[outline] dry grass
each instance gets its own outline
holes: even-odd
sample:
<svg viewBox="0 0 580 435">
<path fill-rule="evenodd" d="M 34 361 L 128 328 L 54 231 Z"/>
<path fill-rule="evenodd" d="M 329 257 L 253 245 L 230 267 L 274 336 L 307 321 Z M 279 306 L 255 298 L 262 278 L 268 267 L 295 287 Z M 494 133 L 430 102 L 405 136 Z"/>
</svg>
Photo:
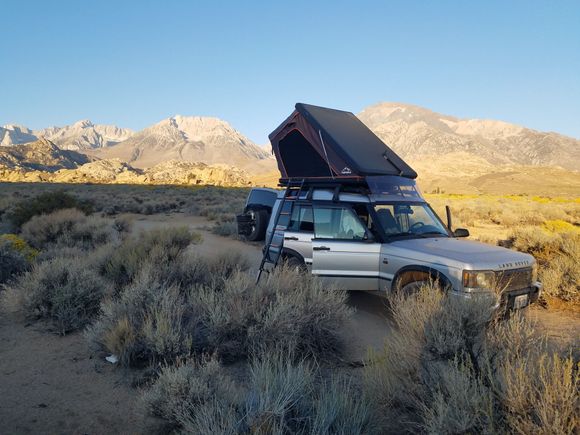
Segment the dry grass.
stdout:
<svg viewBox="0 0 580 435">
<path fill-rule="evenodd" d="M 51 184 L 33 183 L 0 183 L 0 217 L 7 219 L 14 214 L 15 210 L 22 210 L 24 214 L 19 221 L 23 224 L 36 214 L 49 213 L 60 208 L 79 208 L 85 211 L 85 206 L 90 203 L 92 210 L 107 215 L 114 215 L 122 213 L 146 214 L 182 212 L 205 216 L 212 220 L 224 215 L 229 215 L 242 209 L 248 190 L 244 188 L 234 188 L 187 186 L 110 185 Z M 58 197 L 57 203 L 52 209 L 52 200 L 48 206 L 46 200 L 41 200 L 42 210 L 37 212 L 34 203 L 45 196 Z"/>
<path fill-rule="evenodd" d="M 32 246 L 37 249 L 46 249 L 50 247 L 76 247 L 86 250 L 91 250 L 108 243 L 116 242 L 119 238 L 119 233 L 115 228 L 112 221 L 98 216 L 87 216 L 78 209 L 62 209 L 49 214 L 43 214 L 32 217 L 29 221 L 22 225 L 21 236 Z"/>
<path fill-rule="evenodd" d="M 376 416 L 381 419 L 384 431 L 442 433 L 548 433 L 571 434 L 578 429 L 580 366 L 570 357 L 550 353 L 529 322 L 517 315 L 506 321 L 497 319 L 489 301 L 467 301 L 457 298 L 447 298 L 428 288 L 415 295 L 395 297 L 391 302 L 397 329 L 386 344 L 383 352 L 371 353 L 369 366 L 365 370 L 366 386 L 371 402 L 377 404 Z"/>
<path fill-rule="evenodd" d="M 87 325 L 99 312 L 101 300 L 110 292 L 110 285 L 93 270 L 87 262 L 77 258 L 57 258 L 34 265 L 31 271 L 22 276 L 11 289 L 20 300 L 26 314 L 31 318 L 45 318 L 50 320 L 58 333 L 62 334 L 79 329 Z"/>
<path fill-rule="evenodd" d="M 320 380 L 321 374 L 312 363 L 285 357 L 288 355 L 275 351 L 252 358 L 247 381 L 241 381 L 228 374 L 228 368 L 223 366 L 214 358 L 203 358 L 201 362 L 189 361 L 176 367 L 165 367 L 156 381 L 143 397 L 146 410 L 165 419 L 169 427 L 181 433 L 272 434 L 343 434 L 374 433 L 376 429 L 371 420 L 371 405 L 350 380 L 342 376 L 335 376 L 327 380 Z"/>
<path fill-rule="evenodd" d="M 119 296 L 104 303 L 102 315 L 87 333 L 97 349 L 118 355 L 123 365 L 153 364 L 205 353 L 214 353 L 223 361 L 231 362 L 243 359 L 250 355 L 283 345 L 294 352 L 297 357 L 316 357 L 331 359 L 342 351 L 342 340 L 338 330 L 351 312 L 345 305 L 345 293 L 323 290 L 319 282 L 308 276 L 303 276 L 281 269 L 256 287 L 253 277 L 243 271 L 244 265 L 238 254 L 229 254 L 209 261 L 193 255 L 181 255 L 167 263 L 150 263 L 142 268 L 134 281 L 122 290 Z"/>
<path fill-rule="evenodd" d="M 580 304 L 580 221 L 580 200 L 569 199 L 517 196 L 463 195 L 427 195 L 429 200 L 440 216 L 445 216 L 444 206 L 449 203 L 454 215 L 454 227 L 468 227 L 476 239 L 491 244 L 498 244 L 531 254 L 539 261 L 539 279 L 544 285 L 544 292 L 548 302 L 561 307 L 567 307 L 559 301 L 567 302 L 569 308 L 574 309 Z"/>
<path fill-rule="evenodd" d="M 23 239 L 13 234 L 4 234 L 0 236 L 0 286 L 16 278 L 30 268 L 39 251 L 32 248 Z"/>
</svg>

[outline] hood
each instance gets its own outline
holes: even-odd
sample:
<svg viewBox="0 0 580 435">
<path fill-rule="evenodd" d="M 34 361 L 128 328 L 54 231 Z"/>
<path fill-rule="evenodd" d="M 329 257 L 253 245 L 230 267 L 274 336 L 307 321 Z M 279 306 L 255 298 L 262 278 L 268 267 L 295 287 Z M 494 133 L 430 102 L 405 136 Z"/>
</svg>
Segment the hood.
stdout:
<svg viewBox="0 0 580 435">
<path fill-rule="evenodd" d="M 479 242 L 452 238 L 423 238 L 419 239 L 402 240 L 391 243 L 387 246 L 395 248 L 403 256 L 410 258 L 422 257 L 423 260 L 460 268 L 476 270 L 499 270 L 512 269 L 531 266 L 534 262 L 533 256 L 508 249 Z"/>
</svg>

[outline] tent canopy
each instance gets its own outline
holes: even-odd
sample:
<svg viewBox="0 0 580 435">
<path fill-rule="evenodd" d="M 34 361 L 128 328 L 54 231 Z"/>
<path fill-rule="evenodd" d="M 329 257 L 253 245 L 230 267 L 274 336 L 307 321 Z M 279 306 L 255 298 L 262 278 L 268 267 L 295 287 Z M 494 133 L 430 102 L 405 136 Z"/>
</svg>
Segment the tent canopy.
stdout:
<svg viewBox="0 0 580 435">
<path fill-rule="evenodd" d="M 297 103 L 294 112 L 276 129 L 269 136 L 282 178 L 281 182 L 290 178 L 321 179 L 333 179 L 339 181 L 351 181 L 362 180 L 368 176 L 393 175 L 414 179 L 418 174 L 409 166 L 352 113 L 344 111 Z"/>
</svg>

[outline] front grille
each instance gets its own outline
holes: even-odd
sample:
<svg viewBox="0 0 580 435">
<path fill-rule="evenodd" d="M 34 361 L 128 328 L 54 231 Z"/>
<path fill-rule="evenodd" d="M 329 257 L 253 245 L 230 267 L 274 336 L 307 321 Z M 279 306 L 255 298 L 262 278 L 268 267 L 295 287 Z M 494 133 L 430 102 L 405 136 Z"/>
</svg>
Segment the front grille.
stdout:
<svg viewBox="0 0 580 435">
<path fill-rule="evenodd" d="M 500 292 L 507 292 L 527 288 L 532 285 L 532 270 L 531 266 L 526 268 L 515 269 L 500 271 L 496 272 L 496 279 L 497 287 Z"/>
</svg>

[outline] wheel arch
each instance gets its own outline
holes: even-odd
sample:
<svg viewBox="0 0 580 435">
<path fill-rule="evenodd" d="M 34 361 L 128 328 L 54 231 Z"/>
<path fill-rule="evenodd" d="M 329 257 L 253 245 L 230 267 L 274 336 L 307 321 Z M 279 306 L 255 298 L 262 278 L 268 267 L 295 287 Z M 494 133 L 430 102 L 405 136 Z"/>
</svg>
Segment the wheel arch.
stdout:
<svg viewBox="0 0 580 435">
<path fill-rule="evenodd" d="M 283 247 L 282 250 L 281 254 L 282 258 L 289 257 L 291 257 L 292 256 L 297 258 L 304 263 L 305 263 L 305 259 L 304 258 L 301 254 L 296 251 L 292 249 L 286 248 Z"/>
<path fill-rule="evenodd" d="M 408 265 L 399 269 L 395 274 L 392 281 L 392 286 L 395 291 L 399 285 L 399 280 L 407 275 L 410 277 L 409 281 L 405 282 L 405 285 L 412 282 L 418 281 L 417 276 L 422 276 L 429 279 L 440 282 L 444 288 L 452 288 L 451 280 L 442 272 L 434 268 L 422 265 Z"/>
</svg>

